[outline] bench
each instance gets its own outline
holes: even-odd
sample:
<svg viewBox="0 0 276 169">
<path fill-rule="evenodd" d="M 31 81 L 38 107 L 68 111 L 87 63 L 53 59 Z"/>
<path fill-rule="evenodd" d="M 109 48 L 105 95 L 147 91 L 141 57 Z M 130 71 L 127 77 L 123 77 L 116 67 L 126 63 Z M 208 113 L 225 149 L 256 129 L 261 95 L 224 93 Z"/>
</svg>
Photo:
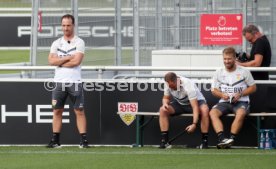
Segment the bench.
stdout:
<svg viewBox="0 0 276 169">
<path fill-rule="evenodd" d="M 143 140 L 143 133 L 144 127 L 152 121 L 154 117 L 159 117 L 159 112 L 139 112 L 133 113 L 117 112 L 118 115 L 123 114 L 131 114 L 136 116 L 136 143 L 132 146 L 137 147 L 141 147 L 144 145 Z M 257 124 L 256 128 L 257 130 L 258 142 L 256 143 L 259 143 L 260 139 L 260 128 L 261 130 L 260 121 L 260 117 L 271 116 L 276 116 L 276 113 L 270 113 L 263 112 L 259 113 L 250 113 L 246 116 L 255 117 L 257 117 Z M 182 115 L 178 115 L 178 117 L 191 117 L 194 115 L 192 114 L 180 114 Z M 146 116 L 150 116 L 151 118 L 145 122 L 143 117 L 145 117 Z M 234 114 L 227 114 L 226 116 L 230 117 L 234 117 L 236 115 Z"/>
</svg>

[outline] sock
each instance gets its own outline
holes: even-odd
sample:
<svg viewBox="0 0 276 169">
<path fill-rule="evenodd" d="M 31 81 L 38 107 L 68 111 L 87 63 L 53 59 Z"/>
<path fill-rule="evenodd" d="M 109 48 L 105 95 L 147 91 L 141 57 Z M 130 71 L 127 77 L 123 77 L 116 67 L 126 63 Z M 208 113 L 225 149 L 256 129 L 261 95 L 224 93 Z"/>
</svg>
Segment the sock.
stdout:
<svg viewBox="0 0 276 169">
<path fill-rule="evenodd" d="M 82 140 L 87 140 L 87 134 L 85 133 L 80 133 L 81 139 Z"/>
<path fill-rule="evenodd" d="M 161 142 L 166 142 L 167 144 L 168 140 L 168 131 L 161 131 Z"/>
<path fill-rule="evenodd" d="M 218 139 L 219 142 L 223 140 L 225 138 L 224 135 L 223 131 L 221 131 L 217 133 Z"/>
<path fill-rule="evenodd" d="M 230 136 L 231 139 L 235 140 L 236 136 L 238 135 L 236 134 L 231 133 Z"/>
<path fill-rule="evenodd" d="M 56 141 L 55 142 L 59 143 L 59 141 L 60 133 L 58 133 L 54 132 L 52 137 L 52 141 Z"/>
<path fill-rule="evenodd" d="M 202 135 L 202 142 L 208 142 L 208 133 L 201 133 Z"/>
</svg>

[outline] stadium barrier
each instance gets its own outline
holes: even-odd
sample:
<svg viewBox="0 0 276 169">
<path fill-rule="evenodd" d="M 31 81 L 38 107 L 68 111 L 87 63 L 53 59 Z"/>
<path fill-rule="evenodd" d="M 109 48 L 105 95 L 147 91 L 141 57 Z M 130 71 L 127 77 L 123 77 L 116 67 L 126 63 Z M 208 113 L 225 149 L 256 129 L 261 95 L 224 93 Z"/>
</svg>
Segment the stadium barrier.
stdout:
<svg viewBox="0 0 276 169">
<path fill-rule="evenodd" d="M 141 147 L 144 145 L 143 140 L 143 131 L 144 129 L 154 117 L 159 117 L 159 112 L 138 112 L 136 113 L 131 113 L 131 115 L 133 115 L 137 116 L 136 123 L 136 142 L 133 146 L 137 147 Z M 263 140 L 262 139 L 266 136 L 261 137 L 262 133 L 265 132 L 269 132 L 266 130 L 261 129 L 260 120 L 261 117 L 270 116 L 276 116 L 276 113 L 270 113 L 262 112 L 260 113 L 249 113 L 248 116 L 256 117 L 257 119 L 257 124 L 256 128 L 258 136 L 258 140 L 257 144 L 259 145 L 261 144 L 265 144 Z M 181 117 L 193 117 L 193 114 L 182 114 L 178 116 Z M 152 117 L 148 121 L 144 122 L 144 116 L 148 116 Z M 236 115 L 234 114 L 228 114 L 225 116 L 229 117 L 233 117 Z M 118 115 L 124 114 L 128 114 L 130 113 L 121 112 L 117 112 Z M 266 149 L 271 149 L 272 145 L 272 143 L 271 142 L 270 146 L 271 147 Z M 139 117 L 142 116 L 142 118 Z M 263 148 L 262 146 L 261 148 Z"/>
<path fill-rule="evenodd" d="M 81 69 L 98 72 L 98 79 L 83 79 L 84 83 L 93 83 L 94 90 L 85 92 L 86 100 L 86 111 L 94 114 L 89 113 L 87 118 L 89 121 L 88 126 L 90 130 L 88 134 L 92 144 L 119 145 L 128 145 L 133 143 L 136 138 L 136 125 L 126 126 L 118 116 L 118 102 L 135 102 L 139 103 L 139 112 L 156 112 L 160 106 L 160 101 L 163 95 L 161 90 L 153 90 L 149 88 L 146 90 L 140 91 L 142 84 L 149 85 L 153 84 L 156 89 L 164 84 L 161 77 L 160 81 L 150 78 L 146 81 L 141 82 L 139 78 L 121 79 L 102 79 L 104 71 L 180 71 L 184 70 L 201 71 L 207 70 L 212 71 L 218 69 L 214 67 L 156 67 L 136 66 L 132 67 L 126 66 L 83 66 Z M 51 105 L 49 105 L 51 97 L 51 92 L 45 90 L 45 85 L 48 80 L 42 79 L 34 79 L 28 78 L 22 79 L 0 78 L 0 92 L 3 97 L 0 98 L 1 108 L 1 127 L 0 132 L 5 133 L 5 137 L 0 140 L 0 144 L 46 144 L 50 135 L 51 121 Z M 275 112 L 276 108 L 275 102 L 276 96 L 276 81 L 270 80 L 268 81 L 256 81 L 258 88 L 257 92 L 252 95 L 252 112 Z M 255 117 L 247 120 L 237 140 L 237 146 L 257 146 L 257 135 L 255 129 L 252 129 L 251 122 L 255 123 Z M 147 130 L 140 135 L 145 137 L 144 143 L 148 145 L 154 145 L 159 142 L 159 125 L 157 121 L 153 121 L 147 126 Z M 71 109 L 67 109 L 69 114 L 65 115 L 65 119 L 71 122 L 64 124 L 68 127 L 63 133 L 63 144 L 74 144 L 78 140 L 69 132 L 75 129 L 74 120 L 74 116 L 68 116 L 73 113 Z M 0 70 L 48 71 L 56 68 L 49 66 L 0 66 Z M 172 130 L 171 134 L 175 134 L 175 129 L 183 127 L 183 124 L 190 124 L 190 118 L 173 118 Z M 133 87 L 133 91 L 124 91 L 116 90 L 111 92 L 107 90 L 100 89 L 113 89 L 109 87 L 117 84 L 117 83 L 126 83 Z M 262 128 L 276 128 L 275 123 L 275 117 L 264 117 L 260 116 Z M 175 144 L 184 144 L 191 145 L 196 143 L 195 139 L 200 138 L 200 132 L 195 132 L 194 136 L 185 137 L 185 140 L 176 140 Z M 218 101 L 212 95 L 210 91 L 202 91 L 207 100 L 210 107 Z M 210 145 L 216 144 L 215 133 L 210 129 Z M 252 70 L 265 71 L 276 71 L 276 67 L 268 68 L 252 68 Z M 200 85 L 210 87 L 210 81 L 199 81 Z M 29 133 L 36 133 L 39 139 L 33 140 Z M 224 118 L 226 124 L 230 123 L 231 118 Z M 136 116 L 142 120 L 144 116 Z M 229 125 L 228 125 L 225 125 L 227 131 Z M 18 114 L 15 118 L 13 113 Z M 16 128 L 13 126 L 21 126 Z"/>
</svg>

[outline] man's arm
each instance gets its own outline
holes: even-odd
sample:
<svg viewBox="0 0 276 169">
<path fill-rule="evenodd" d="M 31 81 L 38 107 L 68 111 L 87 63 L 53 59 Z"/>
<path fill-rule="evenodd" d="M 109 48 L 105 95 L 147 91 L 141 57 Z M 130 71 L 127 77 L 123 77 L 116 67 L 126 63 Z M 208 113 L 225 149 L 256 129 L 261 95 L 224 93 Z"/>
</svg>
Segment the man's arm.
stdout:
<svg viewBox="0 0 276 169">
<path fill-rule="evenodd" d="M 241 96 L 245 96 L 249 95 L 253 93 L 257 90 L 256 84 L 255 84 L 251 86 L 250 86 L 243 91 L 242 90 Z"/>
<path fill-rule="evenodd" d="M 59 66 L 67 62 L 72 58 L 71 56 L 63 57 L 62 58 L 58 57 L 58 55 L 54 53 L 50 53 L 48 57 L 48 63 L 53 66 Z"/>
<path fill-rule="evenodd" d="M 168 109 L 170 101 L 170 96 L 164 95 L 162 101 L 162 106 L 164 109 Z"/>
<path fill-rule="evenodd" d="M 59 66 L 64 67 L 70 67 L 68 68 L 73 67 L 80 65 L 83 59 L 84 55 L 84 54 L 79 52 L 75 54 L 74 54 L 68 62 L 65 62 Z"/>
<path fill-rule="evenodd" d="M 229 99 L 229 96 L 225 93 L 222 92 L 218 89 L 217 88 L 213 88 L 211 91 L 214 96 L 222 99 L 227 100 Z"/>
<path fill-rule="evenodd" d="M 189 133 L 191 133 L 195 131 L 197 123 L 198 123 L 199 117 L 199 107 L 197 99 L 192 99 L 194 100 L 190 100 L 190 102 L 193 112 L 193 123 L 191 125 L 187 126 L 185 130 Z"/>
<path fill-rule="evenodd" d="M 254 60 L 248 62 L 244 62 L 242 63 L 238 61 L 236 61 L 236 64 L 241 65 L 239 66 L 250 67 L 260 67 L 263 59 L 263 55 L 259 54 L 255 54 L 255 56 Z"/>
</svg>

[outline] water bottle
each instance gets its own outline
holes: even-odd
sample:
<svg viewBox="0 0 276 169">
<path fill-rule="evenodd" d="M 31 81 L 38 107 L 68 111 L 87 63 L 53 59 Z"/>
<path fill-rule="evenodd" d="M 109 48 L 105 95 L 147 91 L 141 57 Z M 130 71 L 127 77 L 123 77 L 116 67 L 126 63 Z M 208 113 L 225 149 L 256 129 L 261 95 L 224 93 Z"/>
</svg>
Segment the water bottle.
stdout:
<svg viewBox="0 0 276 169">
<path fill-rule="evenodd" d="M 272 149 L 272 142 L 270 137 L 269 134 L 270 131 L 268 130 L 266 130 L 265 143 L 265 149 Z"/>
<path fill-rule="evenodd" d="M 261 131 L 260 139 L 259 146 L 260 149 L 264 149 L 265 138 L 264 133 L 265 132 Z"/>
</svg>

